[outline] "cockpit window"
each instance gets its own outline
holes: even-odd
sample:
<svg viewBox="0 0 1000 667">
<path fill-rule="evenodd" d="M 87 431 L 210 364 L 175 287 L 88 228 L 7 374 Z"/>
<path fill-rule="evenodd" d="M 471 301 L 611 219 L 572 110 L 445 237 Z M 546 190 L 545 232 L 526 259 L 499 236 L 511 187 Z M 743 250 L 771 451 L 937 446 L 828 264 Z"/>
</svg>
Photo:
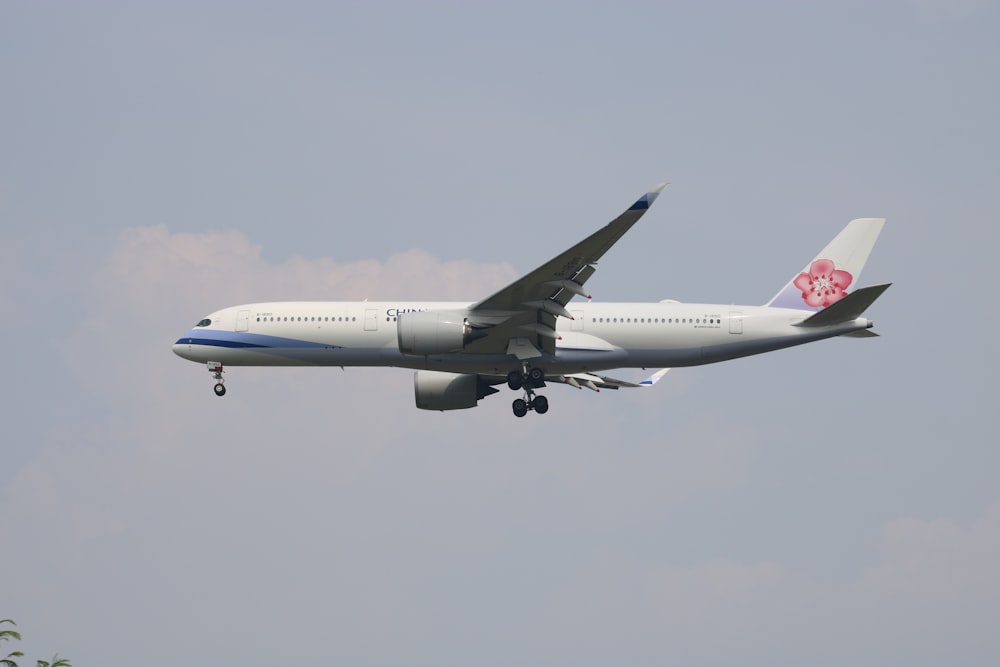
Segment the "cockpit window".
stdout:
<svg viewBox="0 0 1000 667">
<path fill-rule="evenodd" d="M 210 326 L 212 322 L 211 319 L 205 318 L 207 319 L 203 319 L 197 323 L 196 327 L 205 327 Z"/>
</svg>

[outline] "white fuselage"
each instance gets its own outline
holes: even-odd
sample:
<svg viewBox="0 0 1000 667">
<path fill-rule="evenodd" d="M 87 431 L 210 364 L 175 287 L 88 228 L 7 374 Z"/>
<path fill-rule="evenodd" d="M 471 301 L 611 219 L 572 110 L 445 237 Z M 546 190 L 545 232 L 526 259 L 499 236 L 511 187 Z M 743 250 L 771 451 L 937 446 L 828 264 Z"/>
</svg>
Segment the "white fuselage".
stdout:
<svg viewBox="0 0 1000 667">
<path fill-rule="evenodd" d="M 472 354 L 460 351 L 429 356 L 401 354 L 397 337 L 397 314 L 423 310 L 464 311 L 470 306 L 464 302 L 278 302 L 242 305 L 217 311 L 205 319 L 211 323 L 192 328 L 172 346 L 175 353 L 187 360 L 237 366 L 390 366 L 464 373 L 503 374 L 522 365 L 513 354 Z M 537 360 L 548 372 L 571 373 L 626 368 L 693 366 L 761 353 L 871 328 L 871 321 L 862 317 L 830 327 L 796 327 L 814 311 L 767 307 L 676 303 L 624 303 L 570 302 L 567 307 L 575 319 L 558 318 L 556 353 Z"/>
</svg>

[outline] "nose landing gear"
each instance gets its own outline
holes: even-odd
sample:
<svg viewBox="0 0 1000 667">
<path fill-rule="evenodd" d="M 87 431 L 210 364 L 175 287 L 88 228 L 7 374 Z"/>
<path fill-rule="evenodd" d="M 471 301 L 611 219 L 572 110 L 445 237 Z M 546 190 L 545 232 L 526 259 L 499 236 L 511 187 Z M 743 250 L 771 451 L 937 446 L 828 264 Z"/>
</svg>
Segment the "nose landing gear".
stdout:
<svg viewBox="0 0 1000 667">
<path fill-rule="evenodd" d="M 524 397 L 514 400 L 512 404 L 512 411 L 516 417 L 524 417 L 530 409 L 539 414 L 543 414 L 548 411 L 549 405 L 546 397 L 539 395 L 535 395 L 535 389 L 544 386 L 545 373 L 542 369 L 533 367 L 529 369 L 525 363 L 523 371 L 511 371 L 507 377 L 507 384 L 513 390 L 524 389 Z"/>
<path fill-rule="evenodd" d="M 216 395 L 220 397 L 226 395 L 226 389 L 224 385 L 223 374 L 224 373 L 223 364 L 219 362 L 207 362 L 207 366 L 209 371 L 217 382 L 214 386 L 214 391 Z"/>
</svg>

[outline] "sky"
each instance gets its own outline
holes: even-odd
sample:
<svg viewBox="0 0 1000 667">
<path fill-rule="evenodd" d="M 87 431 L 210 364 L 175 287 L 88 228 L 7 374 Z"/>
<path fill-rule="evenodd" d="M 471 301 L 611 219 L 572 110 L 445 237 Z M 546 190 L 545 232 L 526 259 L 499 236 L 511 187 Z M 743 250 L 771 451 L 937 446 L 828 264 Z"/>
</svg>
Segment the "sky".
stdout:
<svg viewBox="0 0 1000 667">
<path fill-rule="evenodd" d="M 806 3 L 314 2 L 10 2 L 0 5 L 0 337 L 5 352 L 0 415 L 0 617 L 17 619 L 22 649 L 32 661 L 59 653 L 79 665 L 269 664 L 396 665 L 993 665 L 1000 654 L 1000 456 L 995 435 L 997 308 L 980 303 L 996 289 L 1000 161 L 1000 4 L 987 0 Z M 551 386 L 549 414 L 513 418 L 508 391 L 465 411 L 425 412 L 414 408 L 411 371 L 399 369 L 229 369 L 225 399 L 214 397 L 208 372 L 171 354 L 171 344 L 204 315 L 226 306 L 262 300 L 480 299 L 592 233 L 660 181 L 672 182 L 650 211 L 605 257 L 587 287 L 597 301 L 765 302 L 853 217 L 888 218 L 861 282 L 894 284 L 868 312 L 881 338 L 831 340 L 747 359 L 673 371 L 651 391 L 590 392 Z"/>
</svg>

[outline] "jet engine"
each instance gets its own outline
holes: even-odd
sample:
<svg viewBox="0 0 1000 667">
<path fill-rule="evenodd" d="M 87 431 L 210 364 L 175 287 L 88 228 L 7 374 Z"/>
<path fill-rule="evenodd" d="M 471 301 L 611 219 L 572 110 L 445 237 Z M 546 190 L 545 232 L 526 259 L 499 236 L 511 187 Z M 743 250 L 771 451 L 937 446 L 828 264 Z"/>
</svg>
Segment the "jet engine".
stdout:
<svg viewBox="0 0 1000 667">
<path fill-rule="evenodd" d="M 476 407 L 479 400 L 499 390 L 484 382 L 475 374 L 460 374 L 445 372 L 420 370 L 414 373 L 414 385 L 416 408 L 443 411 Z"/>
<path fill-rule="evenodd" d="M 473 329 L 463 313 L 451 311 L 423 311 L 399 314 L 397 321 L 397 332 L 399 349 L 403 354 L 422 355 L 440 354 L 461 351 L 473 336 Z"/>
</svg>

